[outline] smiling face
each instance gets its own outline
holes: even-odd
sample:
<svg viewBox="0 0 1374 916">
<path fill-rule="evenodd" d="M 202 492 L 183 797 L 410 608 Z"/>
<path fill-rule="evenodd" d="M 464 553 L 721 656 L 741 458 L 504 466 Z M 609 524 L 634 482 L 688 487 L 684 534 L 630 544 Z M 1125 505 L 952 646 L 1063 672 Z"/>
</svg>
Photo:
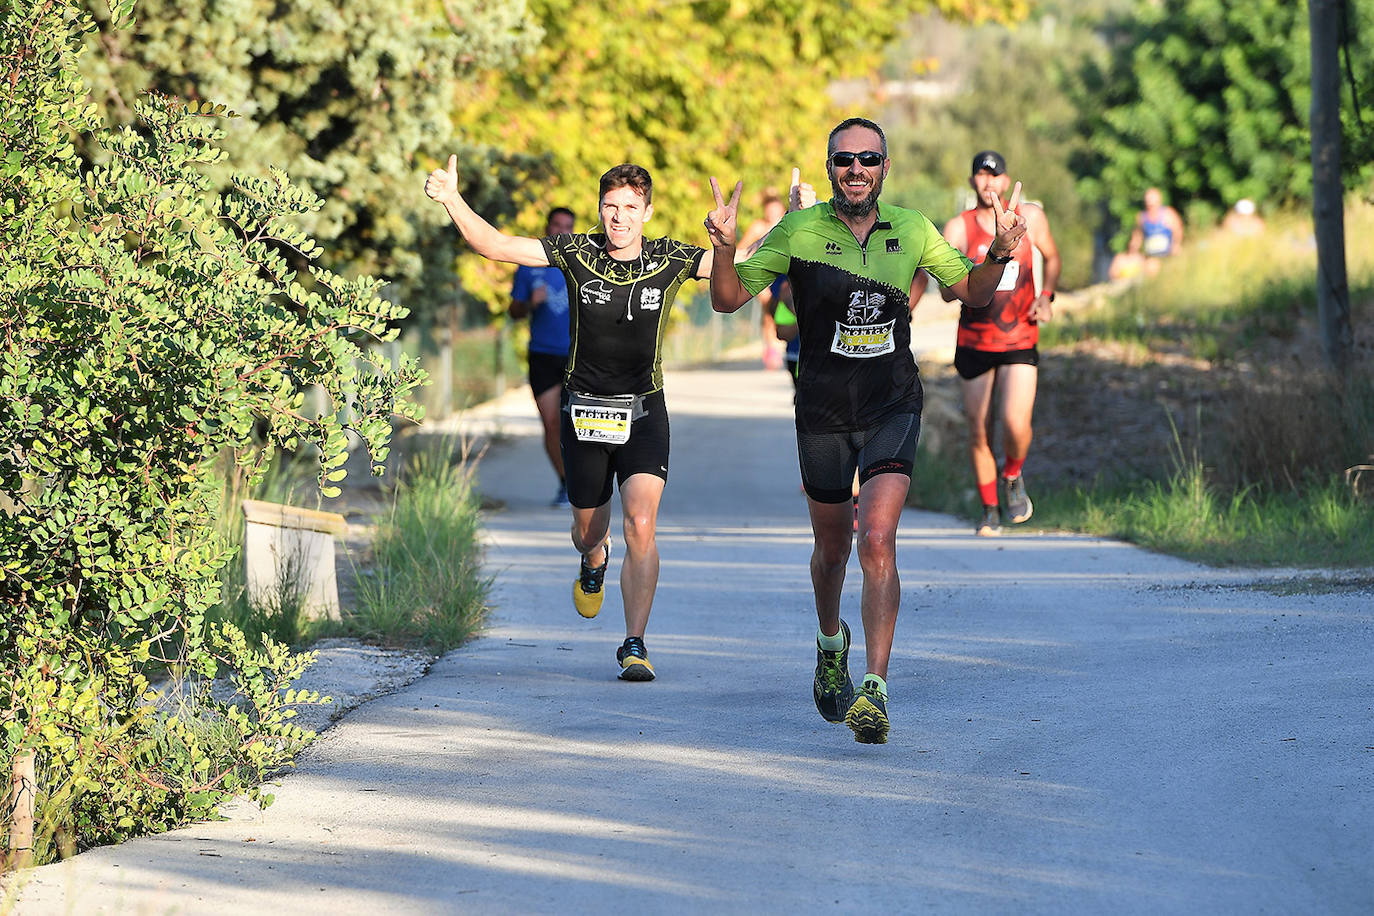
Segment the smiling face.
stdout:
<svg viewBox="0 0 1374 916">
<path fill-rule="evenodd" d="M 629 186 L 622 186 L 607 191 L 601 196 L 600 215 L 607 239 L 607 248 L 614 258 L 632 258 L 638 256 L 642 241 L 644 223 L 652 217 L 653 205 L 646 203 L 640 192 Z"/>
<path fill-rule="evenodd" d="M 827 157 L 827 170 L 832 186 L 834 207 L 842 215 L 859 219 L 865 218 L 875 210 L 890 163 L 886 156 L 881 163 L 872 167 L 865 166 L 856 158 L 846 167 L 837 166 Z M 872 129 L 861 126 L 852 126 L 835 135 L 831 144 L 830 155 L 846 152 L 852 153 L 879 152 L 883 150 L 882 138 Z"/>
</svg>

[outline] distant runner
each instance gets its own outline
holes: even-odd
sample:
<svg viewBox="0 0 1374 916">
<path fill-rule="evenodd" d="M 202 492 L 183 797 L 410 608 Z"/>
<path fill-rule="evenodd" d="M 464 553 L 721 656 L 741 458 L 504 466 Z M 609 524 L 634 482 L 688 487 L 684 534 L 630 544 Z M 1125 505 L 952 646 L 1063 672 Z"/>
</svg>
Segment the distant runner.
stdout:
<svg viewBox="0 0 1374 916">
<path fill-rule="evenodd" d="M 459 193 L 456 156 L 449 156 L 447 168 L 434 169 L 425 185 L 427 195 L 443 205 L 457 228 L 476 252 L 489 259 L 536 267 L 556 266 L 566 278 L 572 308 L 571 343 L 561 399 L 561 447 L 573 517 L 572 540 L 582 559 L 572 590 L 577 612 L 588 619 L 599 614 L 610 557 L 610 501 L 614 480 L 620 486 L 626 554 L 620 580 L 627 636 L 617 652 L 621 680 L 648 681 L 656 676 L 643 641 L 660 571 L 655 522 L 669 467 L 669 420 L 664 401 L 660 346 L 673 300 L 683 281 L 709 277 L 713 256 L 710 250 L 665 238 L 644 239 L 642 229 L 653 213 L 651 176 L 642 166 L 619 164 L 602 175 L 598 194 L 602 232 L 558 235 L 540 239 L 512 236 L 495 229 L 472 210 Z"/>
<path fill-rule="evenodd" d="M 802 480 L 807 496 L 815 543 L 810 566 L 819 626 L 813 700 L 825 720 L 846 723 L 860 743 L 885 743 L 889 732 L 886 679 L 900 596 L 896 557 L 896 530 L 908 490 L 920 424 L 922 393 L 910 343 L 909 294 L 917 269 L 925 269 L 968 304 L 987 304 L 1002 276 L 1004 266 L 993 259 L 1013 252 L 1025 230 L 1025 220 L 1016 214 L 1020 186 L 1012 195 L 1012 210 L 998 213 L 997 237 L 988 261 L 976 266 L 948 244 L 920 212 L 879 203 L 879 198 L 890 164 L 882 128 L 870 120 L 851 117 L 830 133 L 826 164 L 833 194 L 831 201 L 787 214 L 749 259 L 734 265 L 740 184 L 728 204 L 712 178 L 717 204 L 705 220 L 716 254 L 711 283 L 713 309 L 732 313 L 784 273 L 790 280 L 801 345 L 797 381 L 796 422 Z M 848 666 L 850 630 L 838 615 L 846 565 L 853 544 L 851 483 L 857 468 L 860 481 L 858 547 L 863 576 L 861 607 L 868 670 L 856 695 Z"/>
<path fill-rule="evenodd" d="M 543 426 L 545 451 L 560 481 L 551 505 L 557 508 L 569 508 L 560 444 L 560 403 L 570 341 L 570 320 L 567 284 L 560 269 L 553 267 L 533 267 L 521 265 L 517 269 L 513 280 L 509 315 L 517 320 L 529 315 L 530 327 L 527 360 L 529 382 Z M 575 215 L 568 208 L 558 207 L 550 211 L 546 225 L 546 236 L 570 235 L 575 227 Z"/>
<path fill-rule="evenodd" d="M 984 509 L 975 534 L 988 537 L 1000 533 L 998 467 L 992 448 L 995 420 L 1001 419 L 1006 460 L 1001 469 L 1002 502 L 1012 523 L 1026 522 L 1034 509 L 1021 473 L 1032 439 L 1032 417 L 1038 379 L 1038 322 L 1050 320 L 1062 262 L 1042 208 L 1025 202 L 1018 208 L 1027 225 L 1026 237 L 1018 244 L 998 286 L 990 309 L 961 309 L 954 363 L 961 380 L 965 415 L 968 423 L 970 461 Z M 1002 197 L 1010 183 L 1004 158 L 995 151 L 983 151 L 974 156 L 969 183 L 977 193 L 976 205 L 945 224 L 943 234 L 949 243 L 969 257 L 984 258 L 991 244 Z M 1036 293 L 1032 249 L 1039 249 L 1043 260 L 1042 289 Z M 955 298 L 948 290 L 943 293 L 947 300 Z M 994 417 L 994 400 L 999 410 Z"/>
</svg>

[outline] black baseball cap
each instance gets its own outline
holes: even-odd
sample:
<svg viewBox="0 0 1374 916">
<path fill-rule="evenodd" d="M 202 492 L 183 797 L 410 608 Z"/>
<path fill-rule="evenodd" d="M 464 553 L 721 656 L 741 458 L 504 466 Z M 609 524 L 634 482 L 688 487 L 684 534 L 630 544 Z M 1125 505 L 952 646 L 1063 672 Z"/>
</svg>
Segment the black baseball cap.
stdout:
<svg viewBox="0 0 1374 916">
<path fill-rule="evenodd" d="M 975 155 L 972 161 L 971 174 L 976 174 L 984 169 L 995 175 L 1003 175 L 1006 171 L 1006 162 L 1000 153 L 990 150 L 985 150 Z"/>
</svg>

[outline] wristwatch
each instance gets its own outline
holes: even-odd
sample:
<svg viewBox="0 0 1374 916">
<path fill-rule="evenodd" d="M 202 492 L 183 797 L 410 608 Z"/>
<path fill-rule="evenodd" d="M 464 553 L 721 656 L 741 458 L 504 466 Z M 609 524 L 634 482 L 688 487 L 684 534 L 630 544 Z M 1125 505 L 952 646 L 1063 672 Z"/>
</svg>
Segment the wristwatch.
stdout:
<svg viewBox="0 0 1374 916">
<path fill-rule="evenodd" d="M 1014 254 L 1008 254 L 1005 256 L 999 257 L 993 255 L 990 247 L 987 254 L 987 258 L 994 263 L 999 264 L 1006 264 L 1013 260 Z"/>
</svg>

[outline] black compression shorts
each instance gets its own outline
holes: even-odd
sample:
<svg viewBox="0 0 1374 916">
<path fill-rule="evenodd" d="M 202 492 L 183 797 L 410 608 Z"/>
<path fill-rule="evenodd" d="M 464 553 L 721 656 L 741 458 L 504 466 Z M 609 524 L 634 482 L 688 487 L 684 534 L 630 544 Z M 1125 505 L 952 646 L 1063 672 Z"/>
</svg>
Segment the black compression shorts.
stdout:
<svg viewBox="0 0 1374 916">
<path fill-rule="evenodd" d="M 1037 347 L 1003 352 L 980 350 L 968 347 L 956 347 L 954 359 L 954 366 L 962 379 L 970 380 L 1003 365 L 1020 364 L 1038 366 L 1039 356 Z"/>
<path fill-rule="evenodd" d="M 858 469 L 860 486 L 881 473 L 898 473 L 911 475 L 920 429 L 920 415 L 916 413 L 901 413 L 892 416 L 876 428 L 855 432 L 805 433 L 798 431 L 797 440 L 803 486 L 808 496 L 820 503 L 839 503 L 851 500 L 853 475 Z"/>
<path fill-rule="evenodd" d="M 528 377 L 531 389 L 535 395 L 539 395 L 556 386 L 562 385 L 566 371 L 567 356 L 528 351 Z"/>
<path fill-rule="evenodd" d="M 633 421 L 629 441 L 622 445 L 582 442 L 575 438 L 568 406 L 568 393 L 565 389 L 561 398 L 561 427 L 560 440 L 569 502 L 575 507 L 584 509 L 599 507 L 611 498 L 613 477 L 622 488 L 627 478 L 636 473 L 648 473 L 668 480 L 670 434 L 668 415 L 662 390 L 643 396 L 644 415 Z"/>
</svg>

